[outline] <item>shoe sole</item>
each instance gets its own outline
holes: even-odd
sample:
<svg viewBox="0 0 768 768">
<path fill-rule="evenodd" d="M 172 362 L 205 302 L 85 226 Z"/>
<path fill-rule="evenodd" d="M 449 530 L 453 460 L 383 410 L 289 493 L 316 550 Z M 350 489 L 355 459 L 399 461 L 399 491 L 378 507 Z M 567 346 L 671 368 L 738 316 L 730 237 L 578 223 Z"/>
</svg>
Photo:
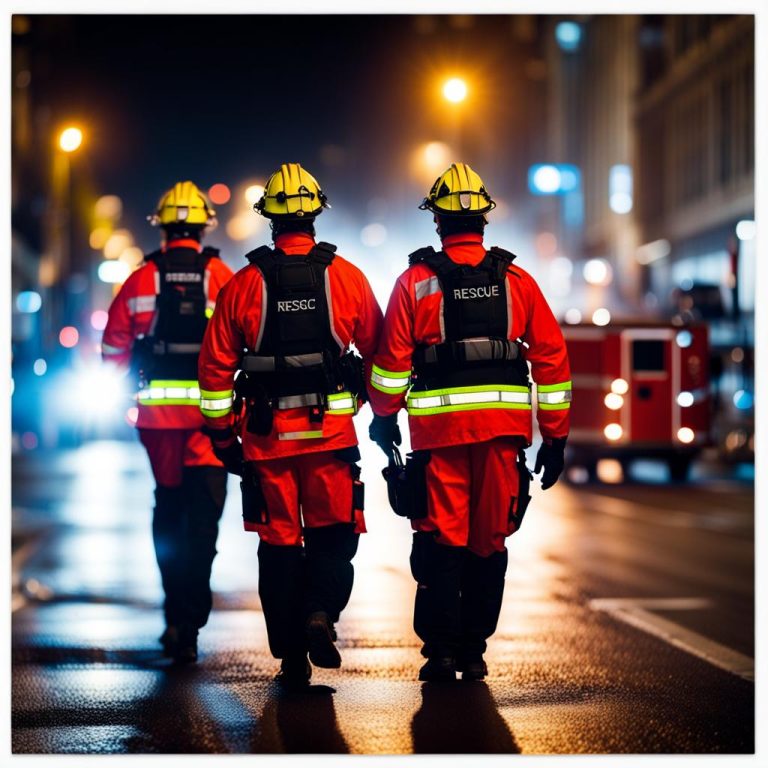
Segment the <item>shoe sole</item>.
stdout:
<svg viewBox="0 0 768 768">
<path fill-rule="evenodd" d="M 317 667 L 326 668 L 339 668 L 341 665 L 341 657 L 333 642 L 331 634 L 326 625 L 318 623 L 307 626 L 308 653 L 310 661 Z"/>
</svg>

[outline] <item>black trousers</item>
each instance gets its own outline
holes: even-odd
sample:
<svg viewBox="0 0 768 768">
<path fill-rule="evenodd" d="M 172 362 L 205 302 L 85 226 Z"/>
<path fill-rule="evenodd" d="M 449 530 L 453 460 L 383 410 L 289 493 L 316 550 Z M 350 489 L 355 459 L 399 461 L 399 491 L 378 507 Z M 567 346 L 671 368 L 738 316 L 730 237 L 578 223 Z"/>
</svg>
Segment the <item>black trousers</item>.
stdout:
<svg viewBox="0 0 768 768">
<path fill-rule="evenodd" d="M 304 546 L 284 546 L 260 542 L 258 550 L 259 566 L 259 593 L 266 624 L 271 654 L 277 659 L 305 653 L 304 623 L 312 612 L 325 611 L 332 622 L 336 622 L 350 597 L 354 578 L 353 558 L 356 553 L 359 540 L 354 524 L 335 524 L 327 526 L 304 529 Z"/>
<path fill-rule="evenodd" d="M 165 596 L 164 609 L 166 623 L 172 625 L 186 625 L 198 629 L 206 624 L 212 605 L 210 578 L 212 564 L 215 557 L 218 528 L 226 496 L 227 472 L 223 467 L 184 467 L 182 485 L 177 487 L 157 486 L 155 493 L 156 501 L 152 526 L 154 546 Z"/>
<path fill-rule="evenodd" d="M 414 611 L 414 630 L 424 643 L 422 654 L 427 657 L 448 656 L 459 658 L 480 655 L 486 651 L 486 640 L 495 632 L 501 608 L 508 557 L 507 551 L 493 553 L 488 557 L 481 557 L 471 552 L 465 547 L 455 547 L 439 544 L 431 532 L 415 532 L 410 560 L 412 574 L 417 583 Z"/>
</svg>

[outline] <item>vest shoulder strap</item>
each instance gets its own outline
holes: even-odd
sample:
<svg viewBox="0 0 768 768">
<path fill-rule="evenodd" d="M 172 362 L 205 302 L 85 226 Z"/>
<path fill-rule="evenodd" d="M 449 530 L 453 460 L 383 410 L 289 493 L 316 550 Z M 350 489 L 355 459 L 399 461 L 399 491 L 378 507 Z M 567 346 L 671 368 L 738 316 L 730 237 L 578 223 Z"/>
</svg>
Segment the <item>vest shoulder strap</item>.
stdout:
<svg viewBox="0 0 768 768">
<path fill-rule="evenodd" d="M 487 253 L 494 264 L 497 276 L 500 280 L 508 272 L 520 278 L 520 275 L 514 270 L 510 268 L 517 255 L 498 246 L 491 246 Z"/>
<path fill-rule="evenodd" d="M 159 258 L 163 255 L 163 251 L 160 249 L 159 249 L 144 255 L 144 260 L 147 262 L 153 261 L 157 262 Z"/>
<path fill-rule="evenodd" d="M 309 251 L 308 256 L 311 260 L 321 264 L 327 265 L 332 262 L 336 255 L 337 245 L 322 241 L 321 241 L 314 245 L 312 249 Z"/>
<path fill-rule="evenodd" d="M 419 263 L 426 261 L 427 257 L 435 253 L 433 246 L 426 246 L 415 251 L 408 255 L 408 260 L 409 266 L 413 266 Z"/>
<path fill-rule="evenodd" d="M 270 259 L 274 256 L 274 250 L 269 246 L 263 245 L 246 254 L 245 257 L 249 262 L 261 268 L 265 261 L 265 260 Z"/>
<path fill-rule="evenodd" d="M 206 245 L 202 250 L 201 255 L 205 256 L 207 259 L 214 258 L 220 258 L 220 250 L 214 247 Z"/>
</svg>

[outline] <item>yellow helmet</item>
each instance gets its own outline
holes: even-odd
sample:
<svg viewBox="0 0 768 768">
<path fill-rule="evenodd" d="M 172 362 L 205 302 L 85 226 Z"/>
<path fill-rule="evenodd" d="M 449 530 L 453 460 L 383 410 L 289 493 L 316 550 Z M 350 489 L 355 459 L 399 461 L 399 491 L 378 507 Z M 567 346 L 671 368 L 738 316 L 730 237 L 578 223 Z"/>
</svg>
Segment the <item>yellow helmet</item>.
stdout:
<svg viewBox="0 0 768 768">
<path fill-rule="evenodd" d="M 289 219 L 309 217 L 313 217 L 321 213 L 323 209 L 331 207 L 315 178 L 297 163 L 285 163 L 268 178 L 263 195 L 254 205 L 254 210 L 263 216 L 275 219 L 285 218 Z"/>
<path fill-rule="evenodd" d="M 203 226 L 215 224 L 215 211 L 211 206 L 207 198 L 193 182 L 189 181 L 175 183 L 160 199 L 155 213 L 147 218 L 154 226 L 161 225 L 186 224 Z"/>
<path fill-rule="evenodd" d="M 428 209 L 438 214 L 445 215 L 478 215 L 485 214 L 497 206 L 485 189 L 482 178 L 465 163 L 454 163 L 439 176 L 419 207 L 422 211 Z"/>
</svg>

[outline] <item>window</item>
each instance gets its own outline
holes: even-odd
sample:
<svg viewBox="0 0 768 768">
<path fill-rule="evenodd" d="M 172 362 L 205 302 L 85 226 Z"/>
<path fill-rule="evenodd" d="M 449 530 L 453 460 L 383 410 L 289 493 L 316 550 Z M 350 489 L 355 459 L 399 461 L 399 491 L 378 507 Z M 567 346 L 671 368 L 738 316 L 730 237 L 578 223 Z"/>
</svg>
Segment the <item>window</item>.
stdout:
<svg viewBox="0 0 768 768">
<path fill-rule="evenodd" d="M 664 371 L 664 348 L 665 342 L 661 340 L 636 340 L 632 342 L 632 355 L 633 371 Z"/>
</svg>

